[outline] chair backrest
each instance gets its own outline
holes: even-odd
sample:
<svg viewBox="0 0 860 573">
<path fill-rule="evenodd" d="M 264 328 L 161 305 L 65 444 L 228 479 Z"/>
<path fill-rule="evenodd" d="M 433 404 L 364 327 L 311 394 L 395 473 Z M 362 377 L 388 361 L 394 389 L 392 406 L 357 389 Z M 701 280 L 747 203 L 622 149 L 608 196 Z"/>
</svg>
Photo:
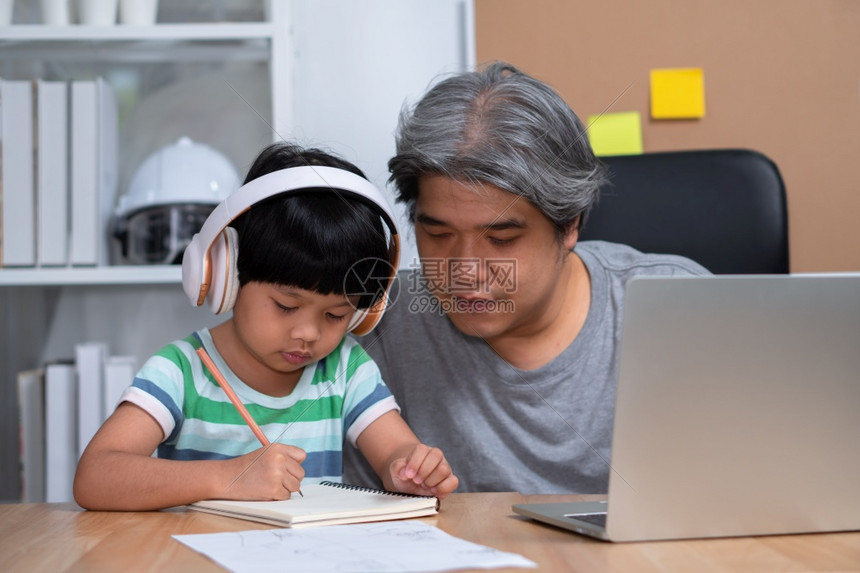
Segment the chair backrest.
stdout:
<svg viewBox="0 0 860 573">
<path fill-rule="evenodd" d="M 787 207 L 784 184 L 776 165 L 762 153 L 741 149 L 707 150 L 647 153 L 640 155 L 602 157 L 608 169 L 609 181 L 601 190 L 600 200 L 592 210 L 580 234 L 580 240 L 603 240 L 627 244 L 643 252 L 677 254 L 693 259 L 716 274 L 777 274 L 789 272 Z"/>
</svg>

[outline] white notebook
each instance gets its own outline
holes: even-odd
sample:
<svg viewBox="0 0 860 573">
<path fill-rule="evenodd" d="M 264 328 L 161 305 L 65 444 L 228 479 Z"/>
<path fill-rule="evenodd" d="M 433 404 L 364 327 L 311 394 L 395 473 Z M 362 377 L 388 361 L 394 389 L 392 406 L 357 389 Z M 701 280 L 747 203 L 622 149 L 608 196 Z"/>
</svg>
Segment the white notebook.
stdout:
<svg viewBox="0 0 860 573">
<path fill-rule="evenodd" d="M 319 484 L 302 485 L 303 497 L 295 493 L 290 499 L 281 501 L 254 501 L 204 500 L 189 505 L 189 509 L 291 528 L 413 518 L 437 514 L 439 509 L 439 500 L 435 497 L 418 496 L 325 481 Z"/>
</svg>

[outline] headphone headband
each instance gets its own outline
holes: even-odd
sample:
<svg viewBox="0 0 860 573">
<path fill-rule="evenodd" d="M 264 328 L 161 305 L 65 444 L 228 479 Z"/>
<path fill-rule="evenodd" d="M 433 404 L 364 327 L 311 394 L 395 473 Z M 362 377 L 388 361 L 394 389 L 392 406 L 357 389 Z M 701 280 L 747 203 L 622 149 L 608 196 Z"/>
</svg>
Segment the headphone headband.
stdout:
<svg viewBox="0 0 860 573">
<path fill-rule="evenodd" d="M 390 240 L 391 264 L 395 272 L 399 264 L 399 232 L 395 216 L 384 194 L 371 182 L 352 172 L 328 166 L 302 166 L 275 171 L 255 179 L 240 187 L 215 208 L 204 223 L 199 233 L 195 234 L 183 257 L 183 287 L 192 304 L 199 306 L 209 297 L 215 296 L 216 303 L 211 304 L 216 313 L 224 312 L 232 303 L 225 304 L 222 294 L 212 292 L 212 284 L 219 283 L 221 271 L 211 253 L 219 246 L 218 239 L 233 220 L 259 202 L 279 194 L 308 189 L 321 189 L 341 192 L 374 205 L 386 223 L 391 234 Z M 230 282 L 225 279 L 222 284 Z"/>
</svg>

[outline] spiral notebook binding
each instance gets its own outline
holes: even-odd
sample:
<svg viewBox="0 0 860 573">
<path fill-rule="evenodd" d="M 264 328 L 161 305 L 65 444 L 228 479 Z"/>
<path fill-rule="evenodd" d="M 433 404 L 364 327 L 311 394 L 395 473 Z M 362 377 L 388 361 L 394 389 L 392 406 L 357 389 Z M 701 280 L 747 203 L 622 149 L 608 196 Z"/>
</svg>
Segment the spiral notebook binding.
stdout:
<svg viewBox="0 0 860 573">
<path fill-rule="evenodd" d="M 400 492 L 391 491 L 372 487 L 341 483 L 326 480 L 319 483 L 322 485 L 340 488 L 350 490 L 359 491 L 384 495 L 417 498 L 432 498 L 436 496 L 425 496 Z"/>
</svg>

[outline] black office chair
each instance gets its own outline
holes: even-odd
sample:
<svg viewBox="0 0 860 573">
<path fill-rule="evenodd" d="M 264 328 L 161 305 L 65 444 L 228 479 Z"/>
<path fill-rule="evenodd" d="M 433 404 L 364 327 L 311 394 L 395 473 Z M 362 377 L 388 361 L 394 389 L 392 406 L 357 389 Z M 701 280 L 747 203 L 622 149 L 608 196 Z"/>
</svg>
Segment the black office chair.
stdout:
<svg viewBox="0 0 860 573">
<path fill-rule="evenodd" d="M 643 252 L 677 254 L 693 259 L 715 274 L 777 274 L 789 272 L 787 207 L 784 185 L 776 164 L 759 152 L 737 149 L 645 153 L 640 155 L 601 157 L 608 170 L 609 182 L 602 188 L 599 202 L 592 210 L 581 231 L 580 240 L 604 240 L 627 244 Z"/>
</svg>

